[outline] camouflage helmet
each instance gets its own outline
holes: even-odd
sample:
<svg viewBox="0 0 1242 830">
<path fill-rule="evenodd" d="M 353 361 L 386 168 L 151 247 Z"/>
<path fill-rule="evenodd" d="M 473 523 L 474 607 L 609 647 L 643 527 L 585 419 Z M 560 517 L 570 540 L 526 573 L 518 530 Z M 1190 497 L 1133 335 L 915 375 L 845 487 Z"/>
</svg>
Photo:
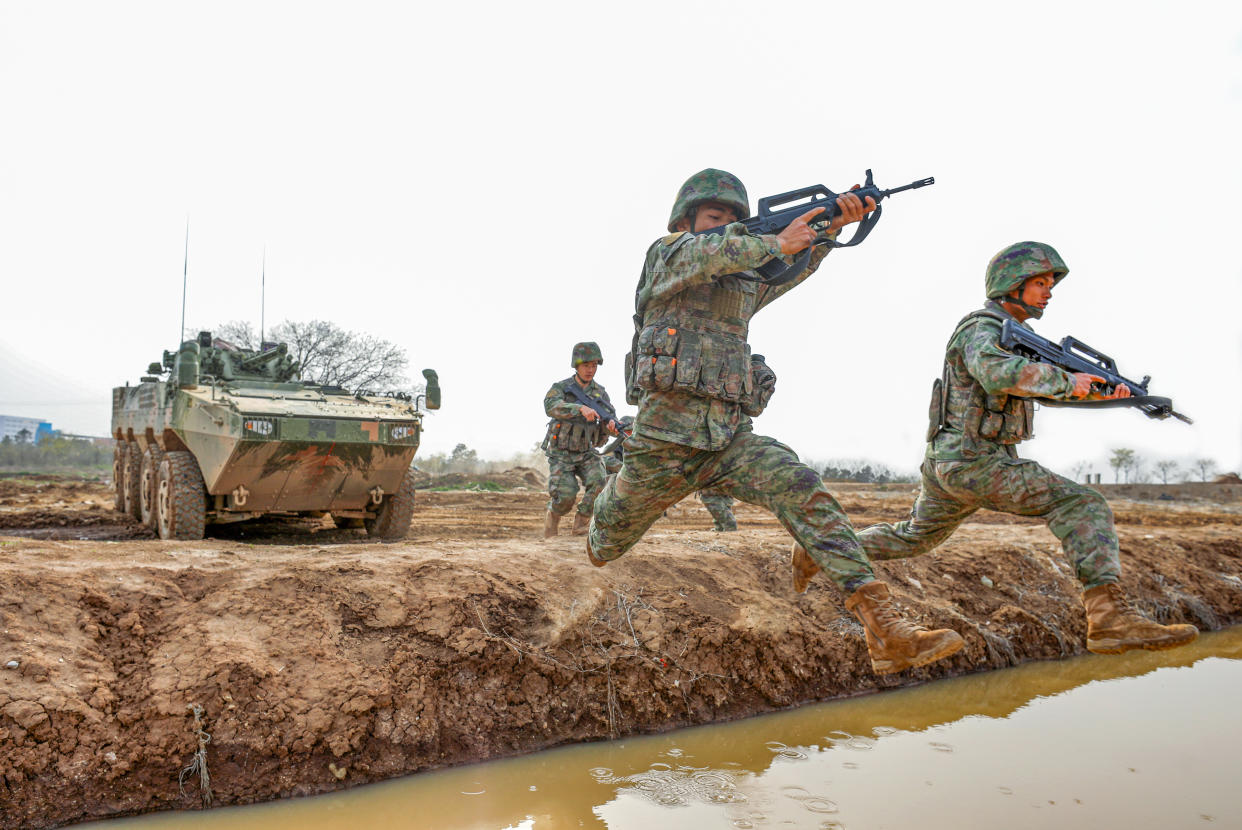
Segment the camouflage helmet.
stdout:
<svg viewBox="0 0 1242 830">
<path fill-rule="evenodd" d="M 746 219 L 750 216 L 748 196 L 745 187 L 737 177 L 725 171 L 709 168 L 692 175 L 680 188 L 668 222 L 668 229 L 671 233 L 676 230 L 677 223 L 684 218 L 696 207 L 706 202 L 715 201 L 725 204 L 734 210 L 738 220 Z"/>
<path fill-rule="evenodd" d="M 1010 245 L 995 255 L 988 264 L 986 275 L 986 296 L 992 299 L 1003 297 L 1033 276 L 1051 272 L 1056 284 L 1067 275 L 1068 269 L 1058 252 L 1051 246 L 1044 243 L 1026 241 Z"/>
<path fill-rule="evenodd" d="M 619 427 L 623 430 L 628 430 L 632 428 L 634 423 L 634 417 L 630 415 L 627 415 L 620 418 L 618 422 Z"/>
<path fill-rule="evenodd" d="M 575 344 L 573 348 L 571 368 L 577 369 L 580 364 L 593 361 L 603 364 L 603 360 L 601 350 L 597 343 L 588 341 Z"/>
</svg>

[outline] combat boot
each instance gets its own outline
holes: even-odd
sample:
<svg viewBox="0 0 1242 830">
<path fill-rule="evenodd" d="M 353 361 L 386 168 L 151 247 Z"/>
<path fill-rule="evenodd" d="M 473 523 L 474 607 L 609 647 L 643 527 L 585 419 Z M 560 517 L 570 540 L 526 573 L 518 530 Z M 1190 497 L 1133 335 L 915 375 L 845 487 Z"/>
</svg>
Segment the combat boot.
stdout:
<svg viewBox="0 0 1242 830">
<path fill-rule="evenodd" d="M 555 537 L 558 533 L 558 528 L 561 516 L 554 513 L 549 509 L 546 513 L 544 527 L 544 538 L 550 538 Z"/>
<path fill-rule="evenodd" d="M 572 535 L 579 536 L 585 535 L 588 530 L 591 517 L 589 514 L 585 514 L 576 511 L 571 531 Z"/>
<path fill-rule="evenodd" d="M 806 591 L 810 581 L 820 570 L 818 564 L 811 558 L 802 545 L 794 541 L 791 552 L 792 556 L 793 586 L 796 593 L 802 593 Z"/>
<path fill-rule="evenodd" d="M 846 608 L 852 612 L 864 627 L 873 670 L 878 674 L 894 673 L 909 668 L 925 665 L 953 654 L 964 646 L 964 641 L 959 634 L 949 629 L 929 630 L 902 617 L 890 597 L 889 588 L 885 583 L 873 581 L 856 590 L 846 601 Z"/>
<path fill-rule="evenodd" d="M 1195 626 L 1187 624 L 1161 625 L 1146 618 L 1133 606 L 1118 583 L 1109 583 L 1085 591 L 1082 596 L 1087 616 L 1087 649 L 1093 653 L 1120 654 L 1133 649 L 1161 650 L 1175 648 L 1189 643 L 1197 637 L 1199 632 Z"/>
</svg>

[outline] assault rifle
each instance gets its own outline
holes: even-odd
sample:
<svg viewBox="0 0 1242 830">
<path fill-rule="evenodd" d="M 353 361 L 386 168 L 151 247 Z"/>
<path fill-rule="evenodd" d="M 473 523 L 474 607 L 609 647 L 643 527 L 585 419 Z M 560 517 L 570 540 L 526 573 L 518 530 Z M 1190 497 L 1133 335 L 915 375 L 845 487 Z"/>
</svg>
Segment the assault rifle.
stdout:
<svg viewBox="0 0 1242 830">
<path fill-rule="evenodd" d="M 1071 336 L 1066 336 L 1059 344 L 1053 343 L 1010 319 L 1003 321 L 1000 343 L 1002 348 L 1034 361 L 1048 363 L 1072 373 L 1088 373 L 1105 378 L 1103 383 L 1093 383 L 1092 391 L 1107 395 L 1123 384 L 1131 390 L 1132 397 L 1106 400 L 1039 400 L 1047 405 L 1103 408 L 1124 406 L 1137 408 L 1150 418 L 1163 419 L 1172 416 L 1189 424 L 1193 422 L 1190 418 L 1173 410 L 1171 398 L 1148 395 L 1148 385 L 1152 377 L 1146 375 L 1140 383 L 1119 374 L 1113 359 Z"/>
<path fill-rule="evenodd" d="M 798 218 L 814 208 L 823 207 L 824 211 L 813 220 L 811 224 L 827 223 L 842 213 L 838 200 L 842 194 L 835 193 L 823 185 L 813 185 L 796 190 L 759 199 L 757 215 L 742 221 L 750 234 L 778 234 Z M 742 277 L 769 285 L 780 285 L 795 279 L 807 268 L 812 247 L 823 244 L 836 248 L 853 246 L 862 242 L 878 221 L 882 213 L 881 200 L 893 194 L 934 184 L 934 176 L 891 189 L 880 189 L 874 185 L 872 170 L 867 169 L 864 186 L 847 192 L 857 195 L 865 206 L 867 197 L 875 199 L 876 209 L 862 219 L 849 243 L 840 243 L 821 233 L 810 246 L 799 253 L 791 265 L 786 265 L 780 258 L 774 258 L 755 270 L 759 277 Z M 695 233 L 723 235 L 725 225 Z M 785 207 L 793 202 L 800 203 Z"/>
<path fill-rule="evenodd" d="M 572 377 L 562 385 L 563 390 L 572 396 L 580 403 L 595 411 L 600 419 L 601 425 L 605 425 L 611 420 L 619 433 L 629 435 L 632 430 L 626 431 L 622 429 L 620 416 L 603 400 L 593 399 L 586 395 L 582 388 Z"/>
</svg>

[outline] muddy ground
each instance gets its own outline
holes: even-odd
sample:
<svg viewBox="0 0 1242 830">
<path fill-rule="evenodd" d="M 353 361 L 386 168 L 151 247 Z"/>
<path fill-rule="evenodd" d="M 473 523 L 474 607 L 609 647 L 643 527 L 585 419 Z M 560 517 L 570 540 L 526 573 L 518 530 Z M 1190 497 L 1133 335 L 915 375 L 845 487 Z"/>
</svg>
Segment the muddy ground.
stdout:
<svg viewBox="0 0 1242 830">
<path fill-rule="evenodd" d="M 870 672 L 862 631 L 822 576 L 801 596 L 790 589 L 787 536 L 770 516 L 746 504 L 738 507 L 740 533 L 714 534 L 708 513 L 693 498 L 672 509 L 628 556 L 600 570 L 586 564 L 580 537 L 539 538 L 543 500 L 537 472 L 521 470 L 494 479 L 504 492 L 423 489 L 408 540 L 395 544 L 372 544 L 361 531 L 333 529 L 326 520 L 228 526 L 203 542 L 163 542 L 112 512 L 109 485 L 50 477 L 0 478 L 0 827 L 46 827 L 103 816 L 203 805 L 198 773 L 177 781 L 199 747 L 190 706 L 202 709 L 212 804 L 237 804 L 336 789 L 426 769 L 639 732 L 661 731 L 1083 651 L 1085 626 L 1075 583 L 1053 537 L 1040 523 L 983 512 L 932 555 L 878 566 L 908 612 L 930 626 L 956 628 L 967 640 L 966 650 L 935 666 L 882 678 Z M 1242 620 L 1242 486 L 1184 485 L 1174 491 L 1112 492 L 1129 592 L 1157 618 L 1215 628 Z M 913 499 L 913 486 L 830 485 L 857 525 L 903 517 Z M 467 485 L 429 479 L 427 487 Z"/>
</svg>

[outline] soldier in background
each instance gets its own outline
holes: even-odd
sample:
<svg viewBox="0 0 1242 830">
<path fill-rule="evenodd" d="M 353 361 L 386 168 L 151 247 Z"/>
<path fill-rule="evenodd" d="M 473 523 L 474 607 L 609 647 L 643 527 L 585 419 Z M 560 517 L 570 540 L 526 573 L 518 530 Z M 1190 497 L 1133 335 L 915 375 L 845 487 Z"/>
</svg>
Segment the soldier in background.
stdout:
<svg viewBox="0 0 1242 830">
<path fill-rule="evenodd" d="M 990 261 L 986 275 L 986 304 L 960 321 L 947 345 L 943 375 L 934 387 L 921 489 L 908 519 L 897 524 L 879 523 L 860 532 L 858 536 L 871 559 L 914 557 L 935 548 L 978 508 L 1042 518 L 1058 538 L 1082 585 L 1088 625 L 1087 649 L 1099 653 L 1121 653 L 1135 648 L 1166 649 L 1190 643 L 1198 634 L 1192 625 L 1160 625 L 1145 618 L 1131 606 L 1120 585 L 1119 547 L 1111 510 L 1101 494 L 1052 472 L 1032 460 L 1018 458 L 1015 445 L 1033 435 L 1034 399 L 1099 399 L 1090 390 L 1100 377 L 1029 360 L 1000 348 L 1001 324 L 1009 318 L 1026 327 L 1028 318 L 1041 318 L 1055 287 L 1069 272 L 1063 260 L 1051 245 L 1022 241 L 1004 249 Z M 794 587 L 802 591 L 817 568 L 795 542 Z M 1130 392 L 1123 384 L 1108 398 L 1129 398 Z"/>
<path fill-rule="evenodd" d="M 586 554 L 593 565 L 604 566 L 630 549 L 667 507 L 699 489 L 717 488 L 734 497 L 770 510 L 844 592 L 847 606 L 863 624 L 874 671 L 887 673 L 940 660 L 963 647 L 961 635 L 948 630 L 929 631 L 906 620 L 874 573 L 848 519 L 815 470 L 802 463 L 789 447 L 752 431 L 751 418 L 762 412 L 771 390 L 746 341 L 751 316 L 807 278 L 822 261 L 828 246 L 815 246 L 808 270 L 784 285 L 762 285 L 753 270 L 773 259 L 795 255 L 813 244 L 821 228 L 813 227 L 824 208 L 811 209 L 778 234 L 752 234 L 739 222 L 749 215 L 748 197 L 740 180 L 725 171 L 706 169 L 687 179 L 677 195 L 665 236 L 649 248 L 636 295 L 634 348 L 627 369 L 627 400 L 638 405 L 634 434 L 626 441 L 623 466 L 601 491 L 587 537 Z M 876 206 L 847 193 L 838 202 L 843 212 L 821 229 L 833 236 L 841 226 L 859 221 Z M 720 227 L 722 233 L 705 235 L 690 233 Z"/>
<path fill-rule="evenodd" d="M 737 532 L 737 524 L 732 508 L 734 500 L 727 493 L 715 488 L 708 488 L 698 492 L 698 498 L 712 516 L 715 530 L 721 532 Z M 620 435 L 601 451 L 607 475 L 614 475 L 619 472 L 622 466 L 623 453 L 622 442 L 626 436 Z M 626 416 L 620 419 L 620 431 L 625 432 L 631 431 L 634 418 L 632 416 Z"/>
<path fill-rule="evenodd" d="M 603 361 L 599 346 L 592 341 L 574 345 L 571 364 L 575 374 L 551 386 L 544 399 L 544 411 L 551 418 L 543 444 L 549 467 L 548 487 L 550 496 L 545 517 L 544 538 L 556 536 L 560 519 L 572 509 L 581 483 L 584 492 L 572 526 L 573 535 L 582 535 L 586 532 L 596 498 L 606 479 L 604 465 L 594 449 L 605 442 L 607 434 L 618 435 L 616 422 L 601 423 L 597 411 L 577 400 L 570 385 L 575 384 L 580 394 L 604 402 L 611 411 L 611 403 L 604 388 L 593 379 Z"/>
</svg>

